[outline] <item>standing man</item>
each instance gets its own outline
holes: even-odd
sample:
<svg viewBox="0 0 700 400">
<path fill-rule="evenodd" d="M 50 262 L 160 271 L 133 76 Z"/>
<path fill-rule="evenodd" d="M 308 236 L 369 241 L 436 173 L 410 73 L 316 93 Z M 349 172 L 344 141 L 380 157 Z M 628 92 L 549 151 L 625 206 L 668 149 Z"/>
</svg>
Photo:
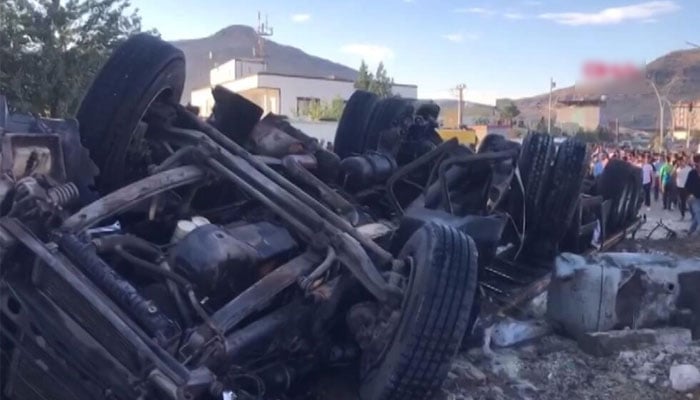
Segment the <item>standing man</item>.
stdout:
<svg viewBox="0 0 700 400">
<path fill-rule="evenodd" d="M 646 155 L 642 167 L 642 179 L 644 194 L 644 201 L 648 211 L 650 211 L 651 195 L 651 187 L 654 176 L 654 171 L 653 167 L 651 163 L 651 157 L 648 155 Z"/>
<path fill-rule="evenodd" d="M 687 203 L 688 193 L 686 189 L 686 184 L 688 177 L 689 173 L 692 171 L 692 167 L 688 164 L 687 159 L 683 157 L 679 159 L 678 165 L 676 169 L 676 185 L 678 190 L 679 204 L 679 208 L 681 215 L 681 220 L 684 219 L 687 207 Z"/>
<path fill-rule="evenodd" d="M 662 156 L 654 153 L 653 158 L 653 163 L 652 165 L 654 169 L 653 190 L 654 188 L 654 202 L 658 202 L 659 198 L 659 194 L 661 187 L 660 185 L 659 174 L 660 169 L 663 164 L 662 160 Z"/>
<path fill-rule="evenodd" d="M 660 184 L 662 191 L 663 210 L 671 210 L 672 190 L 672 179 L 673 167 L 671 161 L 671 157 L 667 155 L 666 161 L 661 167 L 659 171 L 659 176 Z"/>
<path fill-rule="evenodd" d="M 688 200 L 689 209 L 691 216 L 691 224 L 689 230 L 689 236 L 696 234 L 700 225 L 700 154 L 694 156 L 693 160 L 694 164 L 694 169 L 689 173 L 685 187 L 689 195 Z"/>
</svg>

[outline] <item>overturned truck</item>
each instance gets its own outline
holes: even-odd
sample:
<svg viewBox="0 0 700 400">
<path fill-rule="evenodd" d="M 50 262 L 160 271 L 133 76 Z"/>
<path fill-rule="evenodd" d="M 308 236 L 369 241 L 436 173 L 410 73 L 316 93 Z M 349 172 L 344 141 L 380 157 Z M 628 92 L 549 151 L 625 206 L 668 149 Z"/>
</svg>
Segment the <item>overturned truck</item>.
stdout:
<svg viewBox="0 0 700 400">
<path fill-rule="evenodd" d="M 254 104 L 222 88 L 214 88 L 214 114 L 205 121 L 179 103 L 184 81 L 184 56 L 179 50 L 151 36 L 139 35 L 128 39 L 109 59 L 86 94 L 75 119 L 54 120 L 9 114 L 4 103 L 0 109 L 2 148 L 0 190 L 0 370 L 3 396 L 12 399 L 165 399 L 276 398 L 284 394 L 292 396 L 318 371 L 341 367 L 355 370 L 361 399 L 428 399 L 440 388 L 452 360 L 485 303 L 507 302 L 543 275 L 561 246 L 580 244 L 592 222 L 608 224 L 585 205 L 586 182 L 587 146 L 571 139 L 556 147 L 548 135 L 531 134 L 521 146 L 494 135 L 486 138 L 476 153 L 436 134 L 438 106 L 399 98 L 379 99 L 370 93 L 356 92 L 348 102 L 338 128 L 333 154 L 278 115 L 266 115 Z M 636 183 L 630 180 L 630 189 L 599 199 L 605 216 L 614 214 L 619 227 L 634 219 L 638 205 Z"/>
</svg>

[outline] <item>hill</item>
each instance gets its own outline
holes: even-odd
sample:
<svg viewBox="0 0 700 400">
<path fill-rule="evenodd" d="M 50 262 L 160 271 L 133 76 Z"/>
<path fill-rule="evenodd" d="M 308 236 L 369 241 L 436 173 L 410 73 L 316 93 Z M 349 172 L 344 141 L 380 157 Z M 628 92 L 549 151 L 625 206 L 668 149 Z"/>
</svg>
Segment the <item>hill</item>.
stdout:
<svg viewBox="0 0 700 400">
<path fill-rule="evenodd" d="M 571 96 L 579 96 L 594 97 L 604 95 L 608 98 L 604 113 L 608 121 L 619 119 L 620 125 L 635 129 L 643 129 L 652 130 L 658 126 L 659 107 L 657 98 L 649 82 L 645 80 L 611 83 L 593 87 L 573 86 L 555 90 L 552 95 L 553 99 Z M 671 103 L 700 99 L 700 49 L 673 51 L 657 59 L 647 65 L 646 73 L 656 84 L 661 95 L 666 97 Z M 537 120 L 542 116 L 546 117 L 548 105 L 548 93 L 540 95 L 516 100 L 516 104 L 526 120 Z M 670 114 L 666 106 L 665 120 L 670 122 Z"/>
<path fill-rule="evenodd" d="M 240 25 L 232 25 L 204 38 L 173 41 L 173 45 L 179 48 L 185 53 L 187 64 L 186 70 L 187 76 L 182 100 L 187 101 L 192 90 L 204 87 L 209 85 L 209 72 L 215 65 L 223 63 L 233 58 L 253 58 L 258 39 L 258 35 L 252 27 Z M 265 49 L 268 65 L 267 69 L 271 72 L 306 76 L 323 77 L 333 76 L 345 79 L 355 79 L 357 71 L 346 66 L 318 57 L 310 55 L 295 47 L 279 44 L 270 40 L 265 40 Z"/>
</svg>

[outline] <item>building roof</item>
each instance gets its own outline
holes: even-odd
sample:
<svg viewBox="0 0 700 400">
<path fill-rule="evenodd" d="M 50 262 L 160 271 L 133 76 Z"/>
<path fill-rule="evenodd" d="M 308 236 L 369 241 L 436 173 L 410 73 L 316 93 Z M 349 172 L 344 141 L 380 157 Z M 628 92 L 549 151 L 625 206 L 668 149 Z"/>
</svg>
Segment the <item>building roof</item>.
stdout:
<svg viewBox="0 0 700 400">
<path fill-rule="evenodd" d="M 319 77 L 321 76 L 315 76 L 296 74 L 290 74 L 274 72 L 265 71 L 261 71 L 256 74 L 261 75 L 278 76 L 287 77 L 308 79 L 323 80 L 346 82 L 354 83 L 354 80 L 345 79 L 333 76 Z M 391 85 L 396 86 L 417 88 L 417 85 L 405 84 L 394 83 Z"/>
</svg>

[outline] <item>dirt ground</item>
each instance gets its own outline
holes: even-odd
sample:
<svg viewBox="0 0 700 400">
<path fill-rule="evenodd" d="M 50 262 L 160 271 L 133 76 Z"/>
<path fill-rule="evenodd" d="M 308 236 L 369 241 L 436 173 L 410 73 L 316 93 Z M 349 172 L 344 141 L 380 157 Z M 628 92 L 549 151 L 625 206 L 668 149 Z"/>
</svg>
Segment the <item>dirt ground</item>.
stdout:
<svg viewBox="0 0 700 400">
<path fill-rule="evenodd" d="M 700 388 L 690 393 L 677 393 L 670 387 L 669 374 L 671 365 L 688 363 L 700 368 L 700 341 L 695 341 L 691 346 L 677 347 L 651 347 L 643 350 L 622 352 L 619 356 L 603 357 L 593 357 L 581 351 L 575 341 L 554 334 L 518 347 L 494 350 L 493 354 L 487 355 L 480 347 L 458 355 L 443 389 L 443 400 L 547 400 L 578 399 L 653 400 L 700 399 Z M 679 211 L 663 211 L 660 203 L 653 203 L 650 211 L 645 210 L 646 222 L 640 227 L 635 239 L 626 239 L 612 251 L 673 254 L 683 257 L 700 257 L 700 237 L 687 237 L 686 232 L 689 226 L 689 216 L 681 221 Z M 661 227 L 654 229 L 660 221 L 678 235 L 674 238 L 667 238 L 668 230 Z"/>
<path fill-rule="evenodd" d="M 496 349 L 487 354 L 480 347 L 458 354 L 438 399 L 446 400 L 651 400 L 700 399 L 700 389 L 687 393 L 677 393 L 671 387 L 669 377 L 670 367 L 675 364 L 692 364 L 700 369 L 700 341 L 695 341 L 691 346 L 677 347 L 656 346 L 636 351 L 625 351 L 616 356 L 604 357 L 593 357 L 581 351 L 575 341 L 555 334 L 547 336 L 516 347 Z M 689 238 L 685 233 L 689 225 L 688 217 L 682 222 L 678 211 L 663 211 L 659 203 L 654 203 L 650 211 L 643 210 L 647 217 L 634 239 L 626 239 L 612 251 L 651 253 L 670 253 L 685 257 L 700 256 L 700 237 Z M 357 383 L 350 377 L 355 374 L 349 373 L 344 379 L 337 375 L 324 377 L 311 399 L 357 400 L 355 393 Z M 666 239 L 667 230 L 662 228 L 654 229 L 660 220 L 677 234 L 677 238 Z"/>
<path fill-rule="evenodd" d="M 495 350 L 493 355 L 487 355 L 480 349 L 474 349 L 459 356 L 455 362 L 443 389 L 443 400 L 518 400 L 522 399 L 545 400 L 579 399 L 602 400 L 606 399 L 625 400 L 649 400 L 700 399 L 700 389 L 690 393 L 677 393 L 670 387 L 669 372 L 671 365 L 688 363 L 696 365 L 700 364 L 700 343 L 696 342 L 689 347 L 653 347 L 637 351 L 621 352 L 619 356 L 603 357 L 594 357 L 582 352 L 574 341 L 555 335 L 551 335 L 526 345 L 515 348 Z"/>
</svg>

